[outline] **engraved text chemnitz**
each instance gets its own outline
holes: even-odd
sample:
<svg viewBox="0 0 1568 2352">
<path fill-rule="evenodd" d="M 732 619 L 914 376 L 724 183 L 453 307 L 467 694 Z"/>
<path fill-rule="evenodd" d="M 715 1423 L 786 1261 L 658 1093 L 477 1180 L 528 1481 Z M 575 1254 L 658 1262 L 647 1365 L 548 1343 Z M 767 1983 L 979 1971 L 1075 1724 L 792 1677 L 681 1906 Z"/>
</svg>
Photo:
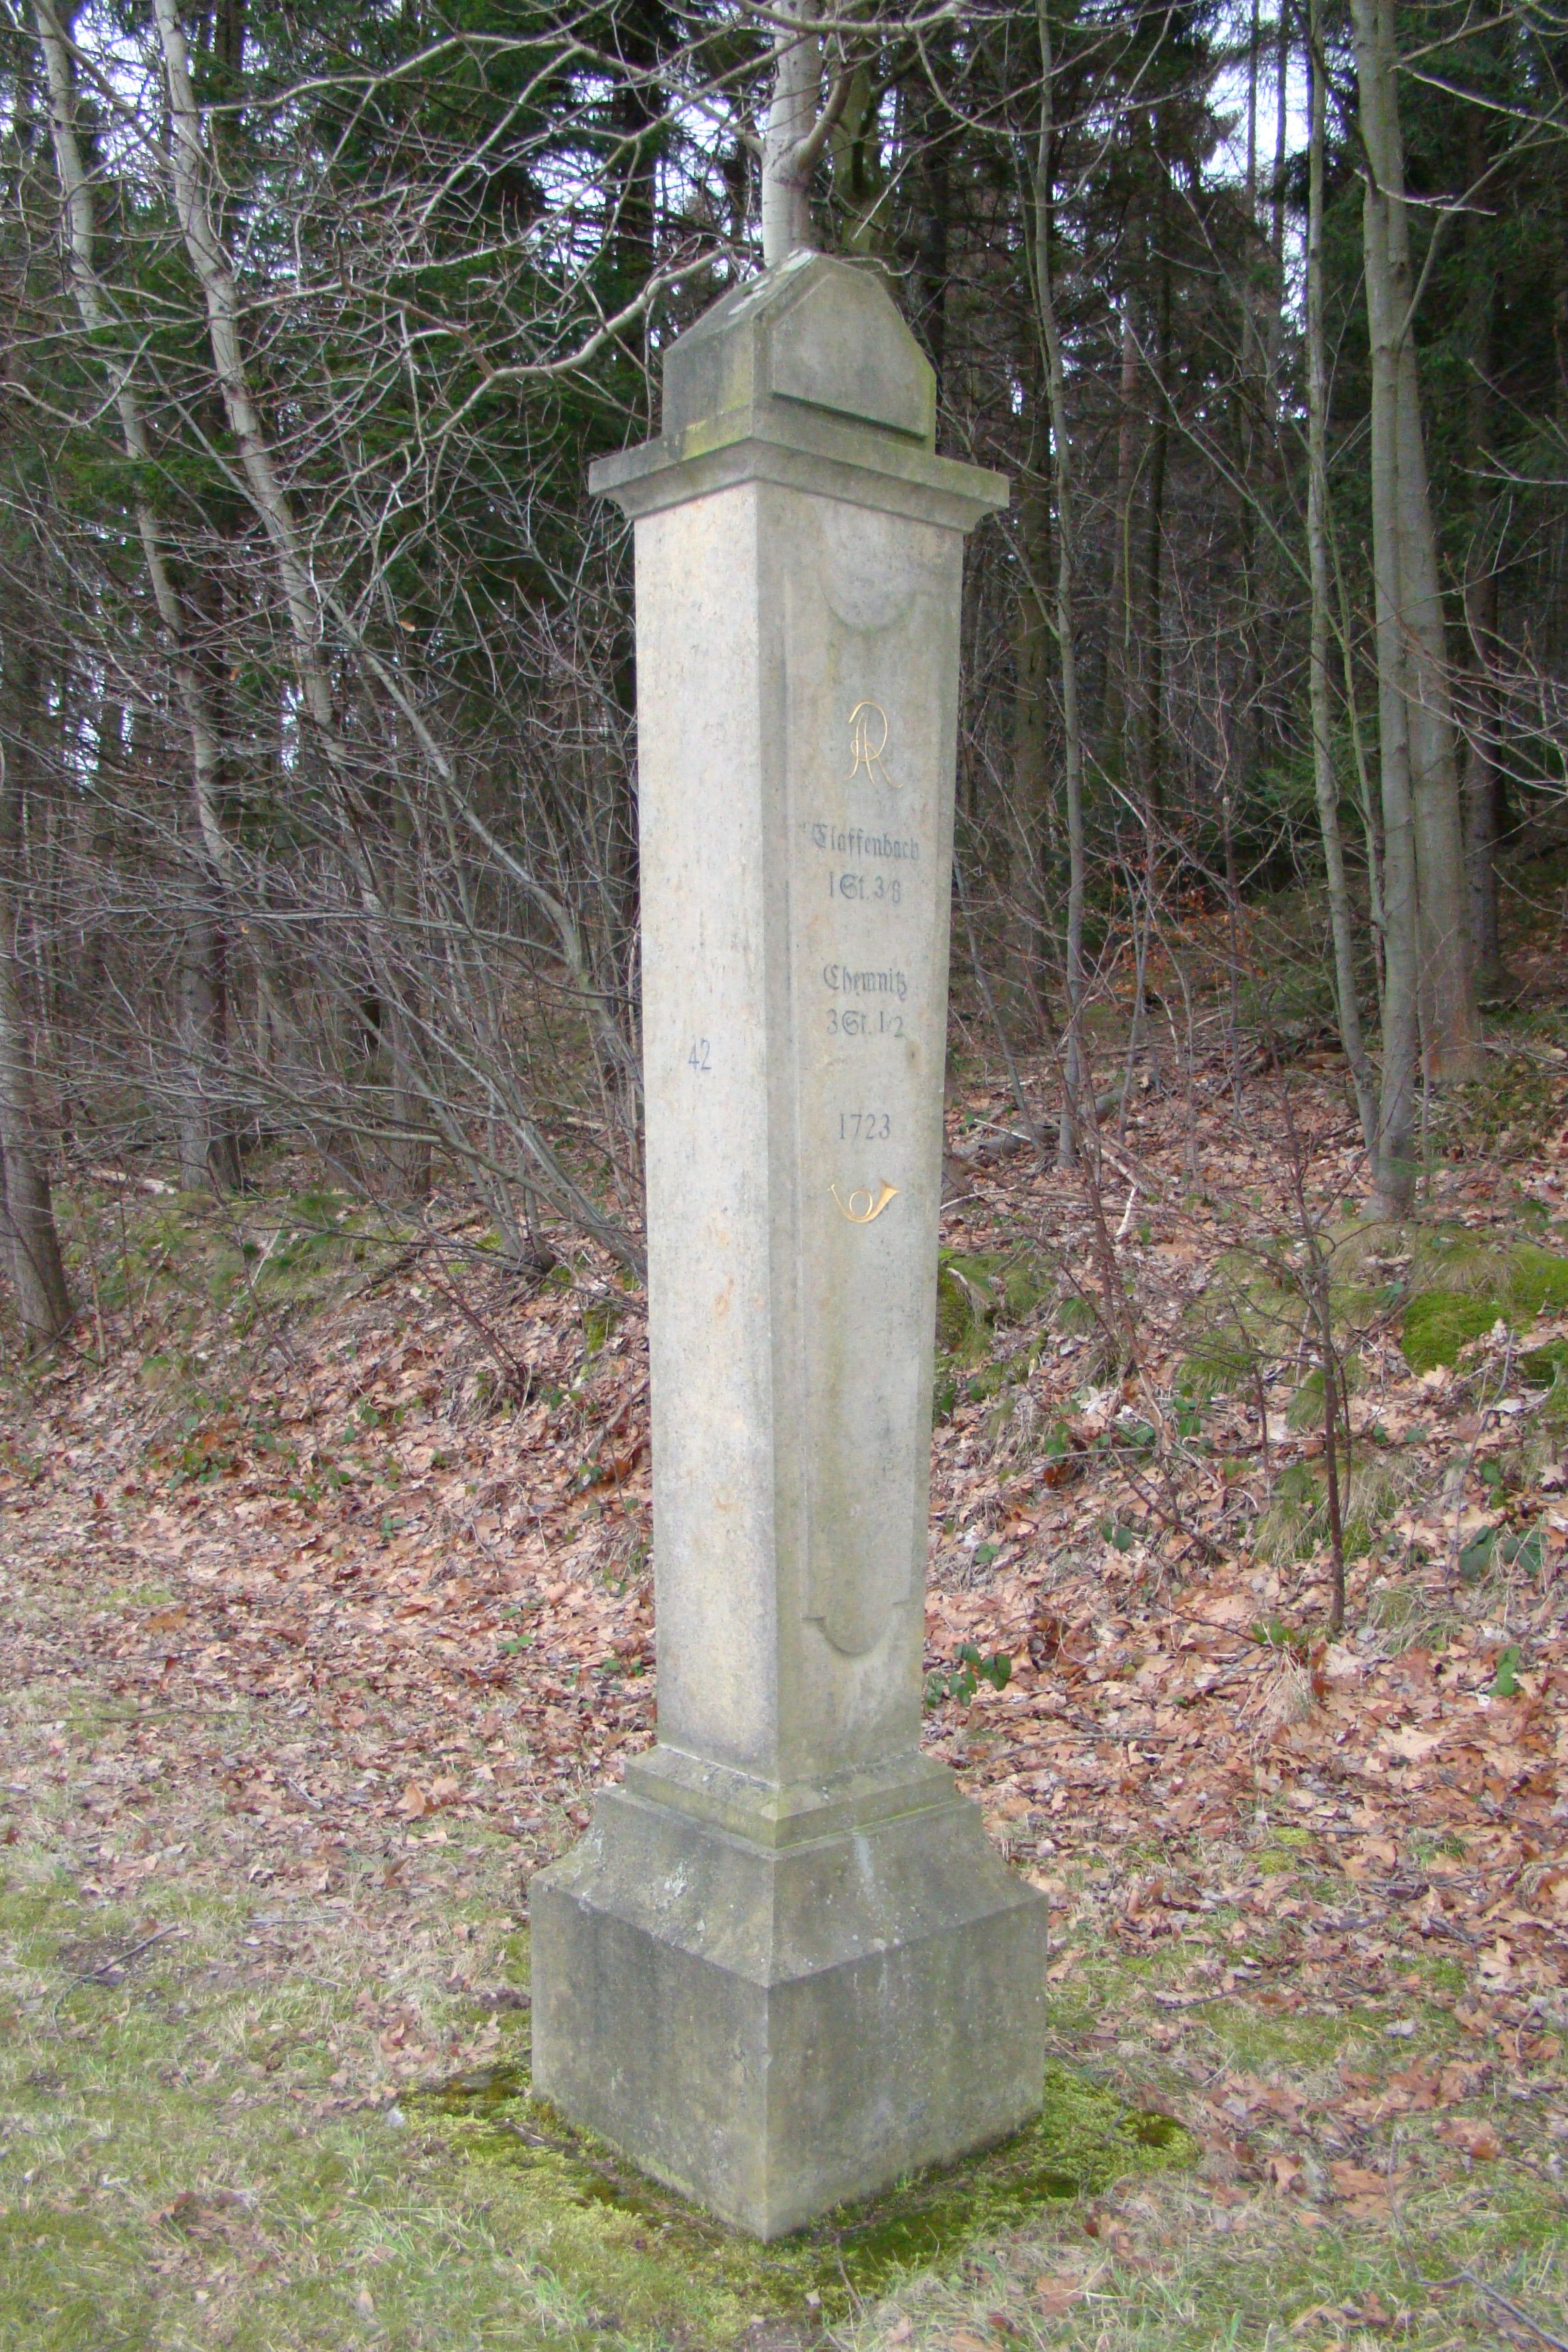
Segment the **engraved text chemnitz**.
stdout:
<svg viewBox="0 0 1568 2352">
<path fill-rule="evenodd" d="M 830 991 L 854 995 L 887 995 L 895 997 L 901 1003 L 907 1000 L 909 991 L 906 974 L 901 970 L 883 971 L 854 971 L 837 962 L 828 962 L 823 969 L 823 982 Z"/>
</svg>

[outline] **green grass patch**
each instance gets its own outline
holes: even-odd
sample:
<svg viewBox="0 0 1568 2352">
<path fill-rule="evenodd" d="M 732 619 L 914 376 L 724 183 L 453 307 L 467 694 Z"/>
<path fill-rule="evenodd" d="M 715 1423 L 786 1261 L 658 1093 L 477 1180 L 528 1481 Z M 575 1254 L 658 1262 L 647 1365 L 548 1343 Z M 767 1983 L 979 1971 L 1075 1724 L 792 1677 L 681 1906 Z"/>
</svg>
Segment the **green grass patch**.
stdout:
<svg viewBox="0 0 1568 2352">
<path fill-rule="evenodd" d="M 83 1904 L 35 1849 L 14 1849 L 11 1883 L 0 1889 L 0 2343 L 39 2352 L 223 2345 L 236 2352 L 336 2352 L 622 2340 L 649 2347 L 734 2345 L 760 2314 L 796 2320 L 815 2335 L 822 2314 L 849 2315 L 914 2271 L 956 2273 L 977 2245 L 1037 2223 L 1042 2211 L 1194 2161 L 1197 2143 L 1171 2116 L 1139 2106 L 1067 2063 L 1048 2069 L 1041 2119 L 997 2148 L 919 2177 L 772 2247 L 759 2247 L 685 2204 L 529 2095 L 527 2011 L 503 2011 L 496 2054 L 479 2069 L 387 2098 L 384 2067 L 359 2011 L 368 1975 L 350 1913 L 160 1893 L 157 1918 L 123 1906 Z M 480 2018 L 461 1990 L 443 1991 L 455 1958 L 472 1964 L 459 1906 L 427 1929 L 419 2032 L 474 2033 Z M 492 1940 L 489 1965 L 525 1975 L 526 1936 Z M 400 1963 L 382 1956 L 382 1999 L 396 1999 Z M 160 1939 L 120 1969 L 112 1964 L 157 1927 Z"/>
<path fill-rule="evenodd" d="M 1503 1310 L 1500 1301 L 1488 1293 L 1476 1297 L 1435 1290 L 1414 1299 L 1406 1308 L 1401 1328 L 1401 1344 L 1411 1370 L 1418 1374 L 1439 1366 L 1453 1367 L 1465 1347 L 1491 1329 Z"/>
<path fill-rule="evenodd" d="M 1407 1299 L 1401 1324 L 1401 1344 L 1411 1369 L 1418 1373 L 1440 1365 L 1452 1368 L 1466 1347 L 1487 1334 L 1500 1318 L 1518 1330 L 1526 1328 L 1539 1314 L 1560 1312 L 1568 1306 L 1568 1257 L 1528 1241 L 1503 1245 L 1479 1239 L 1462 1229 L 1438 1228 L 1414 1235 Z M 1530 1370 L 1544 1385 L 1555 1376 L 1556 1360 L 1548 1348 L 1538 1351 L 1544 1369 Z"/>
<path fill-rule="evenodd" d="M 529 2095 L 527 2011 L 500 2011 L 492 2054 L 460 2070 L 435 2064 L 390 2107 L 363 1999 L 415 2003 L 423 2036 L 474 2035 L 479 2013 L 460 1973 L 526 1979 L 527 1937 L 479 1892 L 374 1923 L 364 1887 L 342 1903 L 159 1892 L 156 1923 L 176 1930 L 120 1972 L 103 1967 L 152 1930 L 144 1908 L 85 1903 L 39 1848 L 14 1847 L 0 1896 L 0 2343 L 48 2352 L 506 2352 L 619 2343 L 650 2352 L 742 2352 L 748 2344 L 948 2342 L 958 2327 L 1029 2340 L 1039 2274 L 1089 2282 L 1039 2340 L 1089 2352 L 1209 2352 L 1214 2345 L 1257 2346 L 1314 2306 L 1406 2309 L 1411 2345 L 1477 2340 L 1465 2314 L 1426 2296 L 1420 2282 L 1468 2266 L 1503 2282 L 1549 2326 L 1560 2325 L 1561 2286 L 1543 2266 L 1562 2231 L 1558 2190 L 1526 2168 L 1541 2147 L 1535 2102 L 1491 2101 L 1506 2152 L 1471 2175 L 1419 2115 L 1359 2133 L 1355 2161 L 1400 2170 L 1400 2223 L 1352 2215 L 1320 2187 L 1277 2194 L 1267 2168 L 1275 2147 L 1317 2160 L 1286 2110 L 1254 2109 L 1239 2184 L 1207 2159 L 1180 2117 L 1223 2095 L 1226 2073 L 1297 2087 L 1310 2118 L 1338 2095 L 1346 2062 L 1374 2081 L 1425 2053 L 1476 2054 L 1443 2003 L 1466 1981 L 1455 1958 L 1419 1963 L 1431 1992 L 1402 1989 L 1396 2001 L 1415 2037 L 1389 2041 L 1387 2002 L 1268 2007 L 1242 1990 L 1163 2013 L 1146 1997 L 1185 1978 L 1191 1954 L 1129 1959 L 1069 1921 L 1083 1955 L 1054 1992 L 1041 2119 L 995 2149 L 912 2179 L 772 2247 L 758 2247 L 694 2210 Z M 1308 1832 L 1285 1824 L 1262 1847 L 1299 1874 L 1291 1893 L 1342 1900 Z"/>
</svg>

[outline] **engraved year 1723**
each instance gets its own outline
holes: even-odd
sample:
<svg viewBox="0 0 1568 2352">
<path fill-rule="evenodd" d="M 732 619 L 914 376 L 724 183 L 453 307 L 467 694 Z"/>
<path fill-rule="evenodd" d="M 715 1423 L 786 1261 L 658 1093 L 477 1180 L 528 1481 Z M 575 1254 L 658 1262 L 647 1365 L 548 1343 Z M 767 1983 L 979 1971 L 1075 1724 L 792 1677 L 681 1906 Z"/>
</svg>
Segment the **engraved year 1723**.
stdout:
<svg viewBox="0 0 1568 2352">
<path fill-rule="evenodd" d="M 859 1110 L 856 1111 L 841 1111 L 839 1115 L 839 1134 L 842 1140 L 885 1140 L 889 1139 L 891 1130 L 890 1115 L 884 1111 Z"/>
</svg>

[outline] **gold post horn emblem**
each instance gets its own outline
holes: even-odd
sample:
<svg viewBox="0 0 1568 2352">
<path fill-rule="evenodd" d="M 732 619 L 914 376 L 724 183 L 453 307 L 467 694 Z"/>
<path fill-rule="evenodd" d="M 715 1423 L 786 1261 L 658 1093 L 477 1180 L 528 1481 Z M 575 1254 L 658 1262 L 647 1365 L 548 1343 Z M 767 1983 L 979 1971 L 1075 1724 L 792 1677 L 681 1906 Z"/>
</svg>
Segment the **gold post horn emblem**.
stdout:
<svg viewBox="0 0 1568 2352">
<path fill-rule="evenodd" d="M 875 1221 L 897 1195 L 899 1190 L 882 1180 L 875 1198 L 868 1187 L 852 1188 L 847 1202 L 841 1198 L 836 1182 L 830 1185 L 829 1190 L 839 1211 L 849 1222 L 864 1225 Z"/>
</svg>

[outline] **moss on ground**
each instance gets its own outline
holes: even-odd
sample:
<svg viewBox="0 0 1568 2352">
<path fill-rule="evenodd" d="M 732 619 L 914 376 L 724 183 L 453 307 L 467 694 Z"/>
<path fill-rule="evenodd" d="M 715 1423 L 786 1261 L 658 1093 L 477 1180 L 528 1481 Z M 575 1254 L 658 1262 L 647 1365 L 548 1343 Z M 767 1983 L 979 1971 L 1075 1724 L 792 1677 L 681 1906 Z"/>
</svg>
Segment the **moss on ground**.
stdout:
<svg viewBox="0 0 1568 2352">
<path fill-rule="evenodd" d="M 1409 1224 L 1396 1228 L 1356 1221 L 1324 1234 L 1336 1336 L 1349 1349 L 1377 1325 L 1394 1318 L 1407 1360 L 1415 1372 L 1457 1362 L 1464 1348 L 1490 1330 L 1499 1318 L 1524 1331 L 1538 1315 L 1568 1310 L 1568 1255 L 1530 1240 L 1500 1241 L 1461 1226 Z M 1308 1307 L 1289 1235 L 1281 1235 L 1272 1250 L 1227 1252 L 1219 1258 L 1201 1299 L 1188 1311 L 1188 1346 L 1176 1378 L 1179 1391 L 1198 1401 L 1248 1383 L 1262 1367 L 1310 1351 Z M 1526 1365 L 1531 1378 L 1549 1383 L 1557 1368 L 1542 1349 L 1541 1362 Z M 1298 1395 L 1299 1416 L 1311 1415 L 1310 1379 Z"/>
<path fill-rule="evenodd" d="M 1100 2193 L 1114 2182 L 1191 2163 L 1198 2152 L 1194 2136 L 1168 2114 L 1135 2109 L 1080 2073 L 1058 2063 L 1047 2069 L 1040 2121 L 976 2158 L 926 2172 L 863 2204 L 841 2208 L 812 2226 L 770 2246 L 756 2245 L 700 2213 L 529 2094 L 526 2072 L 515 2065 L 459 2078 L 419 2100 L 465 2158 L 497 2168 L 523 2212 L 550 2238 L 557 2266 L 631 2317 L 652 2326 L 678 2302 L 689 2319 L 699 2313 L 717 2336 L 742 2329 L 758 2310 L 784 2315 L 818 2308 L 834 2316 L 877 2297 L 909 2271 L 950 2268 L 979 2243 L 1033 2222 L 1042 2206 Z"/>
<path fill-rule="evenodd" d="M 1469 1296 L 1436 1290 L 1414 1298 L 1406 1308 L 1401 1326 L 1401 1344 L 1411 1370 L 1418 1374 L 1439 1366 L 1453 1367 L 1465 1347 L 1491 1329 L 1503 1309 L 1494 1295 Z"/>
<path fill-rule="evenodd" d="M 818 2314 L 849 2314 L 914 2270 L 952 2271 L 981 2243 L 1037 2222 L 1039 2211 L 1193 2161 L 1197 2144 L 1170 2116 L 1141 2110 L 1076 2067 L 1051 2068 L 1041 2122 L 973 2160 L 921 2176 L 773 2247 L 760 2248 L 693 2210 L 527 2095 L 527 2011 L 510 2011 L 485 2067 L 387 2104 L 382 2093 L 344 2083 L 363 1971 L 345 1947 L 321 1944 L 306 1969 L 264 1964 L 274 1912 L 243 1902 L 161 1895 L 156 1943 L 116 1968 L 152 1927 L 143 1913 L 80 1902 L 73 1885 L 30 1853 L 0 1893 L 0 2344 L 45 2352 L 222 2344 L 236 2352 L 520 2346 L 614 2336 L 640 2345 L 729 2346 L 762 2314 L 816 2331 Z M 505 1946 L 513 1971 L 526 1971 L 526 1937 Z M 461 1994 L 445 2006 L 461 2022 Z"/>
<path fill-rule="evenodd" d="M 1438 1228 L 1413 1237 L 1406 1300 L 1400 1327 L 1401 1345 L 1412 1370 L 1420 1373 L 1437 1366 L 1453 1367 L 1467 1346 L 1486 1335 L 1499 1320 L 1523 1330 L 1541 1314 L 1561 1312 L 1568 1304 L 1568 1257 L 1528 1241 L 1504 1244 L 1479 1238 L 1462 1229 Z M 1550 1381 L 1554 1365 L 1544 1373 Z"/>
</svg>

